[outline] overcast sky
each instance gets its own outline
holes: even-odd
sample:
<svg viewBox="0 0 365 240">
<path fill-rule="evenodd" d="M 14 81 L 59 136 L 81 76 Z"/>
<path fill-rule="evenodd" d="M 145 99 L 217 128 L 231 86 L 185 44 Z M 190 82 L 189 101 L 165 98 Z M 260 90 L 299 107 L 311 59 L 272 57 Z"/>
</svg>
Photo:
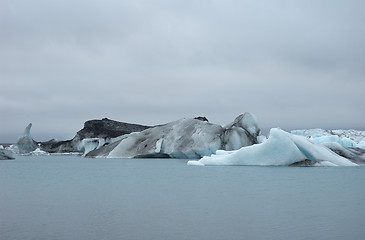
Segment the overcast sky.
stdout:
<svg viewBox="0 0 365 240">
<path fill-rule="evenodd" d="M 240 114 L 248 111 L 256 115 L 262 128 L 280 127 L 284 129 L 313 128 L 346 128 L 365 129 L 365 1 L 361 0 L 274 0 L 226 0 L 222 1 L 184 0 L 61 0 L 0 0 L 0 142 L 15 142 L 29 122 L 33 122 L 32 135 L 35 140 L 62 139 L 72 138 L 86 120 L 105 118 L 149 125 L 169 122 L 185 117 L 206 116 L 212 123 L 227 124 Z"/>
</svg>

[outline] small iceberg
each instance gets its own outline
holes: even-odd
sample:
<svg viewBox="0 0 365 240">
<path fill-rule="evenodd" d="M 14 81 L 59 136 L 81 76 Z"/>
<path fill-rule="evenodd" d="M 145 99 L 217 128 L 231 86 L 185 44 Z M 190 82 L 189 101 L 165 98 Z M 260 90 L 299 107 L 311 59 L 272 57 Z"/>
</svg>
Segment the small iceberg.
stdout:
<svg viewBox="0 0 365 240">
<path fill-rule="evenodd" d="M 0 160 L 10 160 L 15 159 L 13 152 L 4 148 L 1 144 L 0 147 Z"/>
<path fill-rule="evenodd" d="M 49 153 L 42 150 L 38 147 L 38 149 L 37 147 L 34 151 L 30 152 L 30 155 L 39 155 L 37 156 L 42 155 L 51 155 Z"/>
</svg>

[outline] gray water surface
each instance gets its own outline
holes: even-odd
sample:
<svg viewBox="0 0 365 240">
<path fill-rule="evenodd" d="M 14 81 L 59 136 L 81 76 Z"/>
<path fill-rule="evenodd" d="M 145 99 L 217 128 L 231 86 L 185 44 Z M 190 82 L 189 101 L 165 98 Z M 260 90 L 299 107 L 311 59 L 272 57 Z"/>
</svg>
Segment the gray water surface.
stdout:
<svg viewBox="0 0 365 240">
<path fill-rule="evenodd" d="M 365 167 L 242 167 L 236 166 L 207 167 L 186 166 L 186 160 L 160 159 L 90 159 L 74 156 L 30 156 L 20 157 L 13 161 L 0 161 L 0 239 L 194 239 L 365 239 Z"/>
</svg>

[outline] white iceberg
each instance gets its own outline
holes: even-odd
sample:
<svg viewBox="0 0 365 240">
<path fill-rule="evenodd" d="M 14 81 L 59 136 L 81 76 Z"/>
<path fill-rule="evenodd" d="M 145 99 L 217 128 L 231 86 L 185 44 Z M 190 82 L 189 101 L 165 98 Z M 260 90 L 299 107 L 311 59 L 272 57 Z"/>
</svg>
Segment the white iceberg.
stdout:
<svg viewBox="0 0 365 240">
<path fill-rule="evenodd" d="M 38 147 L 39 148 L 37 148 L 33 151 L 28 154 L 33 155 L 39 155 L 37 156 L 44 155 L 51 155 L 49 153 L 42 150 Z"/>
<path fill-rule="evenodd" d="M 251 165 L 274 166 L 285 166 L 294 164 L 305 161 L 309 161 L 315 165 L 322 166 L 356 166 L 358 165 L 343 157 L 338 155 L 323 145 L 314 143 L 308 140 L 306 137 L 294 135 L 277 128 L 273 128 L 270 132 L 269 138 L 262 143 L 242 148 L 236 151 L 225 153 L 221 151 L 214 155 L 204 157 L 198 161 L 189 161 L 187 165 Z"/>
</svg>

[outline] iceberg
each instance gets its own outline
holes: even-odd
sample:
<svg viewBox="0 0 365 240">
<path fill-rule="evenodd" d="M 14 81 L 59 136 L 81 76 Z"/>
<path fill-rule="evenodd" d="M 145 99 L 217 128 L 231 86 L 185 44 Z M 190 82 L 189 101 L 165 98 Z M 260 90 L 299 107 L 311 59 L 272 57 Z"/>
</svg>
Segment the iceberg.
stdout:
<svg viewBox="0 0 365 240">
<path fill-rule="evenodd" d="M 8 160 L 15 159 L 13 152 L 4 148 L 1 144 L 0 147 L 0 160 Z"/>
<path fill-rule="evenodd" d="M 25 128 L 24 133 L 19 139 L 16 144 L 18 148 L 20 154 L 26 154 L 31 152 L 37 149 L 37 144 L 32 138 L 30 132 L 32 125 L 32 123 L 31 123 Z"/>
<path fill-rule="evenodd" d="M 151 126 L 145 126 L 141 125 L 122 122 L 111 120 L 107 118 L 104 118 L 100 120 L 90 120 L 85 122 L 83 128 L 77 132 L 73 139 L 64 141 L 59 141 L 53 140 L 46 142 L 41 143 L 42 150 L 52 153 L 63 153 L 78 152 L 84 155 L 93 150 L 118 140 L 120 136 L 126 135 L 135 132 L 139 132 L 146 129 L 151 128 Z"/>
<path fill-rule="evenodd" d="M 156 126 L 146 126 L 115 121 L 105 118 L 101 120 L 92 120 L 85 122 L 84 128 L 77 132 L 73 139 L 64 141 L 52 140 L 45 142 L 37 142 L 33 140 L 30 134 L 32 124 L 29 124 L 25 130 L 23 135 L 16 144 L 16 150 L 21 154 L 44 154 L 43 152 L 54 154 L 57 153 L 77 153 L 87 157 L 103 157 L 116 158 L 149 157 L 159 158 L 163 157 L 174 158 L 182 158 L 195 159 L 210 155 L 220 149 L 228 151 L 255 144 L 265 141 L 266 137 L 261 135 L 256 116 L 250 113 L 246 113 L 240 115 L 231 123 L 223 127 L 221 125 L 209 123 L 207 118 L 203 117 L 197 117 L 193 119 L 183 119 L 165 124 Z"/>
<path fill-rule="evenodd" d="M 98 120 L 89 120 L 84 123 L 84 128 L 77 132 L 74 138 L 70 140 L 60 141 L 54 139 L 44 142 L 37 142 L 32 139 L 30 132 L 32 125 L 31 123 L 27 126 L 22 137 L 18 141 L 14 149 L 15 153 L 26 154 L 33 154 L 36 149 L 49 153 L 53 153 L 82 154 L 86 154 L 95 149 L 118 140 L 120 136 L 135 132 L 141 131 L 152 127 L 115 121 L 105 118 Z"/>
<path fill-rule="evenodd" d="M 37 147 L 34 151 L 30 152 L 30 155 L 39 155 L 37 156 L 46 155 L 51 155 L 49 153 L 42 150 L 38 147 L 38 149 Z"/>
<path fill-rule="evenodd" d="M 246 113 L 240 115 L 231 123 L 224 127 L 220 125 L 210 123 L 204 120 L 199 119 L 185 118 L 169 123 L 144 130 L 138 133 L 134 133 L 124 136 L 119 140 L 114 143 L 90 152 L 85 157 L 129 158 L 136 158 L 140 157 L 149 158 L 159 158 L 163 157 L 170 158 L 195 159 L 210 155 L 218 150 L 228 150 L 226 151 L 236 150 L 244 146 L 249 146 L 258 143 L 258 139 L 262 140 L 264 138 L 260 134 L 260 129 L 258 126 L 257 119 L 252 113 Z"/>
<path fill-rule="evenodd" d="M 188 161 L 187 165 L 197 165 L 201 166 L 208 165 L 249 165 L 272 166 L 284 166 L 300 164 L 320 166 L 357 166 L 357 164 L 344 157 L 340 156 L 323 145 L 312 142 L 305 137 L 288 133 L 278 128 L 272 128 L 269 137 L 267 140 L 260 144 L 244 147 L 236 151 L 225 152 L 219 151 L 215 154 L 201 158 L 199 161 Z"/>
</svg>

